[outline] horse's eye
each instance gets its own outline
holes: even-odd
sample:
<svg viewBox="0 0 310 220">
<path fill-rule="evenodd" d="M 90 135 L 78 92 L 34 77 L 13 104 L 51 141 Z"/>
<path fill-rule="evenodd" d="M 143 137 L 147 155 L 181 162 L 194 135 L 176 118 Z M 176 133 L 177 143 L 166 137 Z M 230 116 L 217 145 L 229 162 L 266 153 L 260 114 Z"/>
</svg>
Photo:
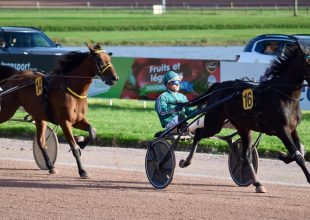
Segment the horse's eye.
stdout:
<svg viewBox="0 0 310 220">
<path fill-rule="evenodd" d="M 98 63 L 103 63 L 103 62 L 100 57 L 99 58 L 97 55 L 96 60 Z"/>
</svg>

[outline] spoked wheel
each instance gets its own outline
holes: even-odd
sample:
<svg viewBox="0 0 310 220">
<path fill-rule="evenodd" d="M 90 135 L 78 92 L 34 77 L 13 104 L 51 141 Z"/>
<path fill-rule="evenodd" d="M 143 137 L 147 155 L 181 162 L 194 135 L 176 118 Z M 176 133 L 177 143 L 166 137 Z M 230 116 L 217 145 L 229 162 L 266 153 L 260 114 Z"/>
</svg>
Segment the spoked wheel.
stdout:
<svg viewBox="0 0 310 220">
<path fill-rule="evenodd" d="M 149 181 L 155 188 L 162 189 L 168 186 L 172 182 L 175 166 L 175 156 L 174 151 L 168 141 L 158 138 L 149 143 L 147 151 L 145 161 L 145 166 L 147 177 Z"/>
<path fill-rule="evenodd" d="M 49 157 L 52 164 L 54 165 L 56 161 L 58 152 L 58 139 L 56 133 L 48 126 L 47 126 L 45 135 L 46 139 L 47 151 Z M 48 167 L 47 167 L 41 150 L 37 142 L 37 135 L 36 132 L 34 137 L 33 144 L 33 153 L 35 161 L 38 167 L 42 170 L 48 170 Z"/>
<path fill-rule="evenodd" d="M 239 186 L 249 186 L 252 182 L 250 170 L 248 166 L 245 166 L 245 163 L 241 160 L 242 156 L 241 154 L 242 150 L 242 142 L 240 138 L 233 143 L 229 154 L 228 161 L 229 171 L 232 178 L 235 183 Z M 258 165 L 258 153 L 256 147 L 252 147 L 252 162 L 254 167 L 255 173 L 257 173 Z"/>
</svg>

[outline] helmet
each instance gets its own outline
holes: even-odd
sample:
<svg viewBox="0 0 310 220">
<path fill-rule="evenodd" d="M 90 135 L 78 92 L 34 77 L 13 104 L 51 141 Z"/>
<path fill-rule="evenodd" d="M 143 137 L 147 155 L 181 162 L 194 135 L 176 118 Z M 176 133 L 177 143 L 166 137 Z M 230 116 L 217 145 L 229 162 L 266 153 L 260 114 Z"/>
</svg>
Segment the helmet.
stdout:
<svg viewBox="0 0 310 220">
<path fill-rule="evenodd" d="M 163 79 L 164 85 L 166 85 L 171 81 L 179 80 L 180 82 L 183 78 L 183 76 L 173 71 L 170 71 L 165 74 Z"/>
</svg>

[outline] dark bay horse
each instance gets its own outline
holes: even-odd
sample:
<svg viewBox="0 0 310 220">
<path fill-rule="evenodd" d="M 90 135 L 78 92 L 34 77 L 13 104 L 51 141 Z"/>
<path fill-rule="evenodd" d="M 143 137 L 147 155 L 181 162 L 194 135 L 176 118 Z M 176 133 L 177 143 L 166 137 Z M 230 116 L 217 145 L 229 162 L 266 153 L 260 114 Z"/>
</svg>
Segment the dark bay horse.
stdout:
<svg viewBox="0 0 310 220">
<path fill-rule="evenodd" d="M 257 193 L 266 191 L 257 178 L 252 162 L 251 137 L 251 130 L 261 132 L 270 135 L 277 136 L 283 143 L 288 151 L 288 155 L 281 153 L 279 158 L 287 163 L 295 161 L 301 168 L 310 184 L 310 175 L 308 170 L 305 165 L 305 161 L 303 156 L 299 137 L 296 128 L 300 122 L 302 116 L 299 102 L 304 80 L 310 83 L 310 67 L 309 56 L 303 51 L 299 45 L 296 45 L 275 60 L 271 66 L 271 72 L 273 76 L 270 80 L 255 85 L 240 80 L 232 81 L 227 81 L 220 83 L 216 83 L 210 87 L 206 94 L 188 103 L 189 106 L 195 106 L 203 104 L 211 105 L 218 102 L 228 96 L 235 93 L 236 97 L 231 99 L 223 104 L 218 105 L 205 113 L 204 128 L 197 129 L 195 133 L 191 153 L 185 162 L 184 167 L 191 163 L 192 155 L 201 139 L 211 137 L 220 132 L 224 123 L 227 119 L 234 125 L 242 140 L 242 156 L 241 160 L 245 168 L 250 169 L 252 183 L 256 188 Z M 251 88 L 254 94 L 249 97 L 253 108 L 244 108 L 245 98 L 242 92 L 250 88 Z"/>
<path fill-rule="evenodd" d="M 96 135 L 96 131 L 87 120 L 85 116 L 88 108 L 87 99 L 87 93 L 93 78 L 97 75 L 108 85 L 112 85 L 118 80 L 118 76 L 111 62 L 110 53 L 106 53 L 98 44 L 94 46 L 88 45 L 89 52 L 81 53 L 70 53 L 66 55 L 59 61 L 58 65 L 51 74 L 44 75 L 38 72 L 26 71 L 18 71 L 12 68 L 3 66 L 0 67 L 0 86 L 4 91 L 0 94 L 1 100 L 0 123 L 7 121 L 12 117 L 20 106 L 21 106 L 31 115 L 35 122 L 37 133 L 37 141 L 42 152 L 50 174 L 59 173 L 50 160 L 46 150 L 45 132 L 48 121 L 60 126 L 76 160 L 80 177 L 87 178 L 88 174 L 83 167 L 80 158 L 81 153 L 80 149 L 86 146 L 88 142 L 94 140 Z M 85 141 L 77 142 L 74 137 L 72 131 L 72 127 L 89 132 L 89 136 Z"/>
</svg>

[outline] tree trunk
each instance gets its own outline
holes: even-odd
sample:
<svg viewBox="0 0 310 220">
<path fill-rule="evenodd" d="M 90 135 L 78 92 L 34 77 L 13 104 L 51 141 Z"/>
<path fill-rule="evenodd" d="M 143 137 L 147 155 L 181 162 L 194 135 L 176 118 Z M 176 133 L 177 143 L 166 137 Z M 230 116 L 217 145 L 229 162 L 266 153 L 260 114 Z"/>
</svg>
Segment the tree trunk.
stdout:
<svg viewBox="0 0 310 220">
<path fill-rule="evenodd" d="M 294 16 L 298 16 L 298 0 L 294 0 Z"/>
</svg>

